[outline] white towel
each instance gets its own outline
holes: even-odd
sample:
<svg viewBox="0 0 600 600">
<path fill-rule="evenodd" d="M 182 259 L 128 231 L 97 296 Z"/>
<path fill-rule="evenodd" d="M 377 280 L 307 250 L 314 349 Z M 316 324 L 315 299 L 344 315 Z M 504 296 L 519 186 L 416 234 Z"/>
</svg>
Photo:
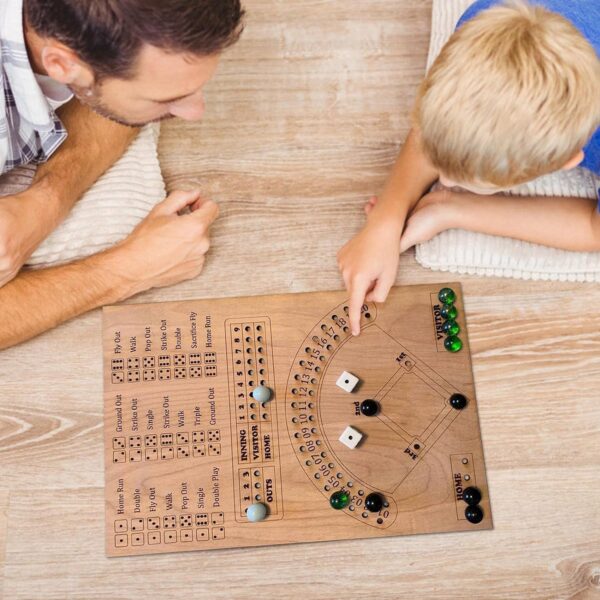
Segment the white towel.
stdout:
<svg viewBox="0 0 600 600">
<path fill-rule="evenodd" d="M 569 252 L 507 238 L 492 236 L 459 230 L 450 230 L 442 233 L 430 241 L 417 247 L 416 258 L 420 264 L 434 270 L 473 274 L 484 276 L 511 277 L 520 279 L 600 282 L 600 253 Z M 600 179 L 587 170 L 577 169 L 571 171 L 553 174 L 512 190 L 511 195 L 550 195 L 555 196 L 596 198 L 600 184 Z M 472 2 L 471 0 L 433 0 L 432 32 L 429 59 L 431 65 L 448 39 L 452 34 L 460 17 Z"/>
<path fill-rule="evenodd" d="M 153 125 L 143 129 L 120 160 L 100 178 L 76 205 L 65 221 L 46 239 L 27 262 L 27 266 L 38 268 L 65 263 L 97 253 L 124 239 L 166 194 L 157 154 L 159 126 Z M 35 167 L 31 165 L 11 171 L 0 179 L 0 196 L 13 194 L 28 188 L 35 173 Z"/>
</svg>

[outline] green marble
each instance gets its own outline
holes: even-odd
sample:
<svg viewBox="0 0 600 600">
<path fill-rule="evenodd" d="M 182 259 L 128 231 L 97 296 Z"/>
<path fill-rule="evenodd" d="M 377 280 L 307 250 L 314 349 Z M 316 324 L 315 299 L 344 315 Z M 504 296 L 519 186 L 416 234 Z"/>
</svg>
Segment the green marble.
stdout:
<svg viewBox="0 0 600 600">
<path fill-rule="evenodd" d="M 448 320 L 442 325 L 442 329 L 444 333 L 445 333 L 449 336 L 457 336 L 460 332 L 460 327 L 456 321 L 452 320 Z"/>
<path fill-rule="evenodd" d="M 450 288 L 444 288 L 439 291 L 438 297 L 441 302 L 446 305 L 453 305 L 456 300 L 456 293 Z"/>
<path fill-rule="evenodd" d="M 333 508 L 337 510 L 341 510 L 347 507 L 350 503 L 351 498 L 347 491 L 341 490 L 343 491 L 337 491 L 332 494 L 330 498 L 330 503 Z"/>
<path fill-rule="evenodd" d="M 463 346 L 462 342 L 459 337 L 453 336 L 449 336 L 451 337 L 447 337 L 444 343 L 445 348 L 450 352 L 455 353 L 461 350 Z"/>
<path fill-rule="evenodd" d="M 440 313 L 443 318 L 449 320 L 455 320 L 458 315 L 458 311 L 454 305 L 446 305 L 441 308 Z"/>
</svg>

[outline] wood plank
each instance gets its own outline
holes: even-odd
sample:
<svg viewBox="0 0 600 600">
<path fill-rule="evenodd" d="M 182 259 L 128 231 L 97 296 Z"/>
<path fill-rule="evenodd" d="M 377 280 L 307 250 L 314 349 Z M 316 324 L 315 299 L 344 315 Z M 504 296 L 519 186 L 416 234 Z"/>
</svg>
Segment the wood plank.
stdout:
<svg viewBox="0 0 600 600">
<path fill-rule="evenodd" d="M 492 527 L 460 284 L 394 287 L 386 305 L 364 304 L 359 338 L 351 335 L 346 293 L 305 294 L 111 307 L 104 310 L 105 463 L 106 467 L 106 548 L 109 556 L 172 552 L 449 531 L 473 531 Z M 447 291 L 461 327 L 458 352 L 447 352 L 442 327 L 441 288 Z M 481 498 L 474 502 L 479 521 L 469 520 L 462 490 L 475 486 Z M 268 512 L 263 522 L 250 523 L 245 511 L 254 505 Z M 272 398 L 262 405 L 252 393 L 258 385 L 267 386 Z M 365 398 L 376 403 L 377 415 L 365 416 L 358 407 Z M 347 447 L 340 439 L 349 427 L 355 446 Z M 340 378 L 355 379 L 352 389 L 340 389 Z M 335 511 L 330 504 L 340 494 L 347 500 Z M 458 407 L 453 404 L 454 396 L 465 402 Z"/>
<path fill-rule="evenodd" d="M 595 500 L 600 492 L 596 467 L 556 468 L 550 465 L 545 468 L 489 471 L 494 512 L 495 530 L 470 534 L 442 534 L 288 546 L 284 554 L 276 547 L 169 555 L 111 559 L 103 557 L 103 488 L 52 490 L 20 489 L 11 500 L 8 558 L 5 570 L 5 598 L 21 600 L 42 596 L 50 600 L 102 598 L 131 598 L 145 595 L 175 600 L 191 590 L 219 600 L 258 596 L 267 599 L 308 595 L 319 599 L 339 595 L 341 588 L 360 597 L 389 599 L 410 596 L 443 600 L 456 593 L 493 600 L 546 600 L 550 598 L 593 598 L 598 597 L 600 561 L 593 525 L 599 521 Z M 573 490 L 577 490 L 577 501 L 573 501 Z"/>
</svg>

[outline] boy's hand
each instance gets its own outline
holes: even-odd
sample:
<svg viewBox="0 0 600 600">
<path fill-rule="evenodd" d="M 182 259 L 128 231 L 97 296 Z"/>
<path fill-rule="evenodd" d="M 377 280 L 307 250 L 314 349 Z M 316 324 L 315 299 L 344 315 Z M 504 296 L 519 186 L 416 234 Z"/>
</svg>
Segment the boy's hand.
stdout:
<svg viewBox="0 0 600 600">
<path fill-rule="evenodd" d="M 425 195 L 414 208 L 407 222 L 400 244 L 400 254 L 416 245 L 428 241 L 443 231 L 451 228 L 450 211 L 454 203 L 455 194 L 445 189 L 440 189 Z"/>
<path fill-rule="evenodd" d="M 113 270 L 119 273 L 124 284 L 122 299 L 151 288 L 168 286 L 198 276 L 203 268 L 206 254 L 210 248 L 209 231 L 210 227 L 218 215 L 218 208 L 215 203 L 201 198 L 198 191 L 190 192 L 174 192 L 152 210 L 149 214 L 121 244 L 108 251 L 112 256 Z M 188 208 L 192 211 L 188 213 L 179 214 Z"/>
<path fill-rule="evenodd" d="M 399 264 L 401 225 L 378 219 L 372 214 L 364 228 L 338 252 L 338 265 L 350 296 L 349 317 L 352 335 L 360 335 L 360 323 L 361 309 L 365 301 L 384 302 L 395 281 Z"/>
</svg>

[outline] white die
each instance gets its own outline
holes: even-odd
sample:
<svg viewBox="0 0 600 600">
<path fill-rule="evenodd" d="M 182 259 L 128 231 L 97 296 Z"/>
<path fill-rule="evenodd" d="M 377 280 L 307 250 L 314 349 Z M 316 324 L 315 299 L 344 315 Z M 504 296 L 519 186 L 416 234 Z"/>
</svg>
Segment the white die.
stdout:
<svg viewBox="0 0 600 600">
<path fill-rule="evenodd" d="M 349 425 L 344 431 L 338 440 L 350 449 L 354 449 L 359 443 L 363 437 L 363 434 L 358 431 Z"/>
<path fill-rule="evenodd" d="M 359 382 L 358 378 L 350 373 L 344 371 L 338 379 L 336 383 L 337 386 L 349 393 L 353 391 L 356 386 Z"/>
</svg>

